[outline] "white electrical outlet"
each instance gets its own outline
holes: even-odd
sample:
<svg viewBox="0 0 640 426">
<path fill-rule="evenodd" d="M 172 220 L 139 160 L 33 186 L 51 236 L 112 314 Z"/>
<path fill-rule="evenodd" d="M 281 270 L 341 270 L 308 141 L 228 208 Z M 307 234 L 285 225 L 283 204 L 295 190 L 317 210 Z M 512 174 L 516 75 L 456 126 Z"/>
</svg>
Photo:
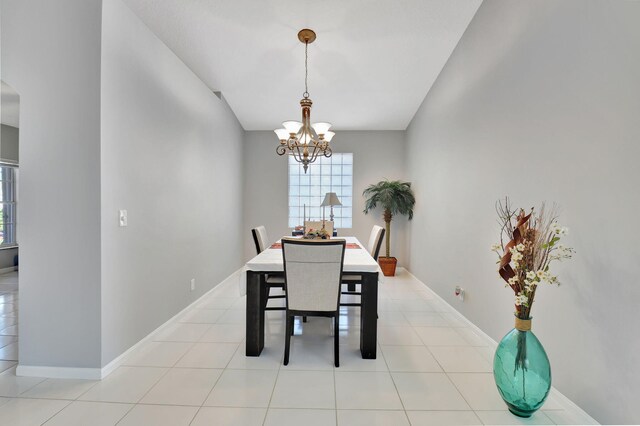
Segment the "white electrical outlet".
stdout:
<svg viewBox="0 0 640 426">
<path fill-rule="evenodd" d="M 190 283 L 190 287 L 191 291 L 194 291 L 195 289 L 196 284 L 195 281 L 196 281 L 195 278 L 192 278 Z"/>
<path fill-rule="evenodd" d="M 462 301 L 464 301 L 465 294 L 465 290 L 459 286 L 456 286 L 454 293 L 456 297 Z"/>
<path fill-rule="evenodd" d="M 119 226 L 122 227 L 126 227 L 128 224 L 127 210 L 121 210 L 123 209 L 119 210 Z"/>
</svg>

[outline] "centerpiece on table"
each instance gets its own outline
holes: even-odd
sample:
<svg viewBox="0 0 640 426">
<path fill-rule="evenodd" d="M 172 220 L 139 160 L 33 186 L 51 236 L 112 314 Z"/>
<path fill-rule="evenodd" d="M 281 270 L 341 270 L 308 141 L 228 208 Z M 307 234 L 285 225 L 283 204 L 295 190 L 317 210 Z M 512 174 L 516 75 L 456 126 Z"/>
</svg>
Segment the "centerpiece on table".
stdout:
<svg viewBox="0 0 640 426">
<path fill-rule="evenodd" d="M 550 273 L 550 266 L 552 262 L 571 258 L 574 250 L 559 243 L 561 239 L 569 231 L 557 223 L 556 209 L 547 210 L 544 204 L 536 211 L 533 207 L 527 214 L 523 209 L 512 209 L 507 197 L 503 203 L 499 201 L 496 208 L 501 226 L 500 243 L 492 245 L 492 250 L 498 254 L 499 274 L 506 283 L 515 293 L 515 328 L 504 337 L 499 344 L 495 353 L 493 366 L 494 378 L 500 394 L 512 413 L 521 417 L 529 417 L 543 405 L 551 386 L 551 373 L 549 361 L 543 346 L 531 331 L 531 310 L 538 287 L 545 285 L 559 285 L 558 277 Z"/>
<path fill-rule="evenodd" d="M 306 234 L 304 234 L 303 239 L 330 239 L 330 236 L 328 232 L 324 228 L 318 229 L 314 229 L 310 228 Z"/>
</svg>

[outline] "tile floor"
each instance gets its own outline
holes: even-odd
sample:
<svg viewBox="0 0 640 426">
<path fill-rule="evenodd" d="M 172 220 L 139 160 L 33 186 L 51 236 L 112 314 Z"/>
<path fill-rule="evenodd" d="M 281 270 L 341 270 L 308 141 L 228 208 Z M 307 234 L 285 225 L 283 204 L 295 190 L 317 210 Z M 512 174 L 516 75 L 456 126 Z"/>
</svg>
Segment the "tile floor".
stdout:
<svg viewBox="0 0 640 426">
<path fill-rule="evenodd" d="M 6 371 L 17 364 L 18 356 L 18 272 L 12 272 L 6 274 L 0 275 L 0 372 Z"/>
<path fill-rule="evenodd" d="M 330 319 L 310 318 L 308 324 L 297 323 L 290 363 L 286 368 L 282 364 L 284 338 L 283 312 L 267 312 L 265 348 L 260 358 L 244 357 L 244 298 L 239 296 L 237 282 L 225 282 L 133 353 L 112 374 L 102 381 L 68 380 L 15 377 L 15 365 L 9 365 L 0 376 L 0 423 L 4 425 L 222 425 L 369 425 L 580 424 L 594 422 L 580 411 L 563 405 L 562 398 L 552 396 L 543 409 L 527 420 L 511 416 L 498 396 L 491 374 L 492 344 L 422 284 L 402 270 L 396 278 L 386 278 L 380 289 L 378 359 L 365 361 L 359 356 L 359 308 L 344 308 L 340 320 L 341 367 L 334 369 Z M 12 305 L 15 296 L 3 294 L 5 305 Z"/>
</svg>

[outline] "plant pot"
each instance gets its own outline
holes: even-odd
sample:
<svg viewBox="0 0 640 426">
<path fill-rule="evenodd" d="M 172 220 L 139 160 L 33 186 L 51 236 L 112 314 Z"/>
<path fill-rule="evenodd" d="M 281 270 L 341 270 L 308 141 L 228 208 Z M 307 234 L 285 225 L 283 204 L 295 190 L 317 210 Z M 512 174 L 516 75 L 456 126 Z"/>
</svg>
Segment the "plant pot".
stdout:
<svg viewBox="0 0 640 426">
<path fill-rule="evenodd" d="M 551 373 L 549 361 L 546 352 L 537 338 L 530 330 L 530 320 L 522 320 L 516 319 L 516 327 L 505 336 L 498 345 L 494 358 L 493 372 L 498 391 L 512 413 L 520 417 L 529 417 L 542 406 L 548 395 L 551 385 Z"/>
<path fill-rule="evenodd" d="M 384 276 L 394 276 L 395 274 L 397 262 L 397 258 L 393 257 L 385 257 L 381 256 L 378 258 L 378 262 L 383 272 Z"/>
</svg>

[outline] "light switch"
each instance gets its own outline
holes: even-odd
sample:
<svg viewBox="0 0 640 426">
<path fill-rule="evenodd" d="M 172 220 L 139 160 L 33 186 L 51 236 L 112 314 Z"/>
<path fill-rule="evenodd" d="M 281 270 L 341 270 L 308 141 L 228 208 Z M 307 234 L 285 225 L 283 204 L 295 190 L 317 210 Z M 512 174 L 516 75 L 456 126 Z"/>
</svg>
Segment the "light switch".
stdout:
<svg viewBox="0 0 640 426">
<path fill-rule="evenodd" d="M 126 227 L 128 224 L 127 214 L 127 210 L 119 210 L 119 226 L 122 227 Z"/>
</svg>

